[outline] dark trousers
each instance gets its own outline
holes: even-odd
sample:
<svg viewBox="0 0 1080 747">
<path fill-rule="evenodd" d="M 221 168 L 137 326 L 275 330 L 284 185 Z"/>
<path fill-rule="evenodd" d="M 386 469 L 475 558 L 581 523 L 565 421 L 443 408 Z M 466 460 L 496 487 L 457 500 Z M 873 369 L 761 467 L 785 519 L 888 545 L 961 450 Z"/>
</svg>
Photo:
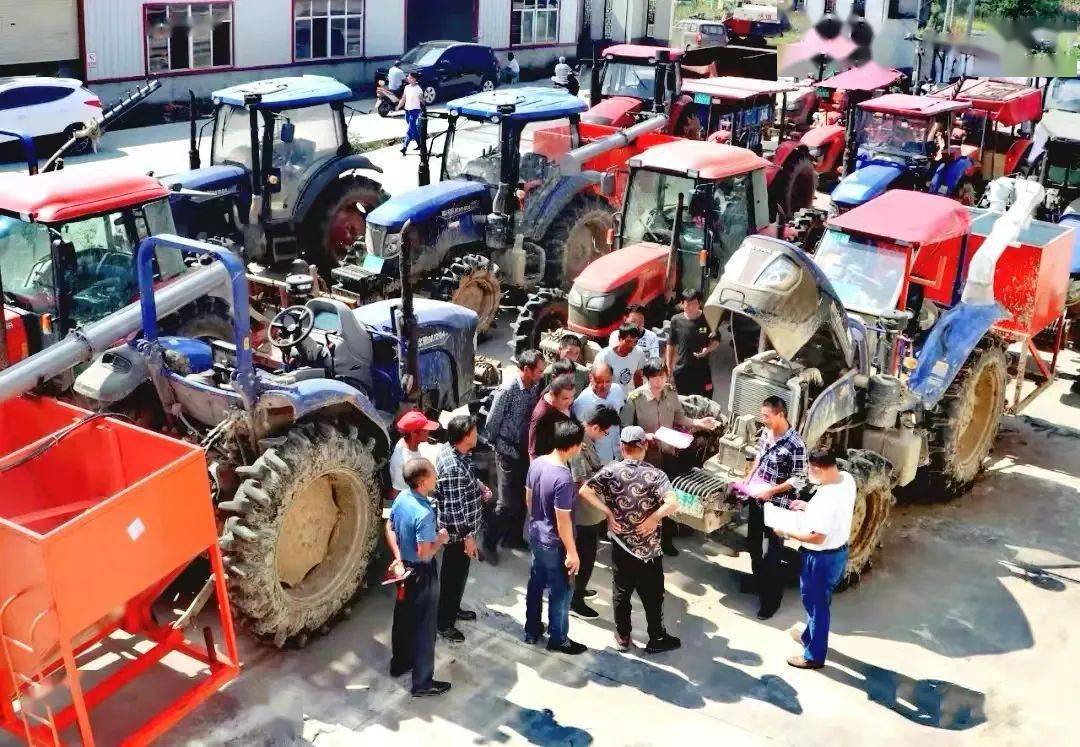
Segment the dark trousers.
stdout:
<svg viewBox="0 0 1080 747">
<path fill-rule="evenodd" d="M 402 582 L 404 589 L 399 591 L 394 610 L 392 633 L 392 657 L 390 666 L 392 671 L 402 671 L 412 668 L 412 689 L 422 689 L 431 686 L 434 669 L 434 658 L 436 631 L 436 610 L 439 592 L 437 564 L 433 560 L 427 563 L 408 564 L 413 573 Z"/>
<path fill-rule="evenodd" d="M 579 525 L 575 527 L 575 541 L 580 562 L 580 568 L 575 580 L 575 585 L 572 604 L 584 603 L 584 595 L 593 572 L 600 537 L 606 526 L 606 521 L 593 525 Z"/>
<path fill-rule="evenodd" d="M 801 550 L 801 563 L 800 584 L 802 601 L 807 614 L 807 624 L 802 636 L 804 647 L 804 658 L 809 661 L 824 662 L 828 651 L 828 639 L 831 615 L 830 610 L 832 593 L 842 578 L 848 558 L 848 550 L 845 546 L 834 550 L 822 551 Z"/>
<path fill-rule="evenodd" d="M 523 532 L 526 508 L 525 503 L 525 481 L 529 464 L 527 459 L 513 459 L 497 453 L 496 462 L 498 497 L 485 536 L 485 547 L 494 550 L 498 543 L 513 545 L 520 545 L 523 541 Z"/>
<path fill-rule="evenodd" d="M 470 565 L 470 557 L 465 553 L 464 542 L 459 540 L 447 544 L 443 551 L 442 571 L 440 581 L 440 590 L 438 602 L 438 616 L 437 623 L 439 631 L 454 627 L 467 581 Z"/>
<path fill-rule="evenodd" d="M 678 394 L 685 396 L 698 395 L 711 398 L 712 392 L 712 380 L 711 369 L 706 361 L 700 364 L 692 365 L 676 369 L 673 374 L 674 385 Z"/>
<path fill-rule="evenodd" d="M 548 631 L 549 645 L 560 645 L 568 639 L 569 612 L 571 592 L 565 561 L 565 551 L 563 547 L 547 548 L 535 544 L 532 548 L 532 561 L 527 588 L 525 633 L 538 638 L 540 634 L 541 612 L 544 590 L 548 590 Z"/>
<path fill-rule="evenodd" d="M 780 606 L 783 590 L 781 574 L 781 566 L 783 542 L 764 522 L 764 508 L 762 502 L 750 498 L 747 543 L 747 547 L 751 560 L 752 569 L 758 592 L 761 608 L 766 611 L 774 611 Z"/>
<path fill-rule="evenodd" d="M 631 632 L 631 595 L 636 591 L 644 609 L 650 641 L 662 637 L 665 633 L 662 608 L 664 595 L 664 582 L 662 558 L 658 557 L 650 560 L 642 560 L 627 551 L 617 542 L 612 541 L 613 583 L 613 602 L 616 631 L 620 637 L 628 637 Z"/>
</svg>

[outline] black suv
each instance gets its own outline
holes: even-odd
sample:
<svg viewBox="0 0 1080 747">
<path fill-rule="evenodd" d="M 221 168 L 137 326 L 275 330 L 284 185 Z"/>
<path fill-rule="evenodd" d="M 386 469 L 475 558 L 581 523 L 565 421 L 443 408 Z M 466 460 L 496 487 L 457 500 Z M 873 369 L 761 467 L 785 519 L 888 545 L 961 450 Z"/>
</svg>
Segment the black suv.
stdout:
<svg viewBox="0 0 1080 747">
<path fill-rule="evenodd" d="M 441 98 L 449 99 L 481 90 L 493 90 L 498 79 L 498 67 L 493 50 L 486 46 L 449 40 L 425 42 L 411 49 L 400 58 L 398 65 L 405 73 L 414 72 L 419 75 L 425 103 L 430 104 Z M 388 68 L 381 68 L 376 71 L 377 80 L 387 80 Z"/>
</svg>

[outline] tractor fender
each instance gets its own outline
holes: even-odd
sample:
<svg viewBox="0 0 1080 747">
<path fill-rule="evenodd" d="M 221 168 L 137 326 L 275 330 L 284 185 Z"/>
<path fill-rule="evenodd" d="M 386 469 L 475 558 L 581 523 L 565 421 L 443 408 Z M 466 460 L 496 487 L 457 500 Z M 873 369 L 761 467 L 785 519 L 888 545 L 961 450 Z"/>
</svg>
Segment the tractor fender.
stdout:
<svg viewBox="0 0 1080 747">
<path fill-rule="evenodd" d="M 75 392 L 96 402 L 111 405 L 121 401 L 133 394 L 139 386 L 151 380 L 150 366 L 145 355 L 133 344 L 122 344 L 105 351 L 77 376 L 74 383 Z M 160 336 L 158 341 L 170 366 L 178 367 L 190 373 L 206 371 L 212 366 L 212 350 L 210 345 L 200 340 L 174 336 Z"/>
<path fill-rule="evenodd" d="M 539 190 L 531 195 L 523 215 L 520 230 L 523 235 L 536 242 L 541 241 L 550 226 L 568 204 L 577 196 L 593 185 L 600 183 L 603 175 L 596 171 L 583 171 L 577 174 L 560 177 L 549 189 Z"/>
<path fill-rule="evenodd" d="M 913 393 L 920 397 L 926 410 L 934 409 L 978 343 L 997 322 L 1008 316 L 1008 312 L 998 303 L 977 305 L 961 302 L 943 314 L 926 338 L 917 355 L 917 364 L 909 380 L 909 387 Z"/>
<path fill-rule="evenodd" d="M 323 195 L 327 187 L 344 174 L 348 172 L 361 170 L 382 173 L 382 168 L 374 164 L 364 155 L 355 154 L 337 158 L 331 158 L 309 178 L 306 184 L 301 187 L 294 209 L 292 220 L 296 223 L 302 223 L 311 209 Z"/>
<path fill-rule="evenodd" d="M 344 412 L 361 418 L 377 433 L 380 441 L 376 452 L 389 453 L 390 439 L 376 408 L 363 392 L 345 382 L 324 378 L 300 380 L 286 387 L 265 389 L 260 396 L 258 406 L 260 410 L 266 411 L 286 406 L 292 410 L 292 421 L 298 421 L 331 411 Z"/>
<path fill-rule="evenodd" d="M 830 427 L 855 414 L 858 410 L 855 383 L 855 378 L 861 374 L 853 368 L 824 390 L 813 402 L 807 412 L 804 423 L 800 430 L 808 448 L 814 448 Z"/>
<path fill-rule="evenodd" d="M 831 195 L 832 200 L 836 203 L 851 207 L 860 205 L 885 192 L 903 173 L 903 169 L 897 166 L 878 164 L 870 164 L 855 171 L 842 179 L 836 186 Z"/>
<path fill-rule="evenodd" d="M 961 180 L 972 166 L 972 161 L 966 157 L 960 157 L 941 163 L 936 167 L 930 183 L 930 192 L 934 194 L 951 195 L 955 192 Z"/>
</svg>

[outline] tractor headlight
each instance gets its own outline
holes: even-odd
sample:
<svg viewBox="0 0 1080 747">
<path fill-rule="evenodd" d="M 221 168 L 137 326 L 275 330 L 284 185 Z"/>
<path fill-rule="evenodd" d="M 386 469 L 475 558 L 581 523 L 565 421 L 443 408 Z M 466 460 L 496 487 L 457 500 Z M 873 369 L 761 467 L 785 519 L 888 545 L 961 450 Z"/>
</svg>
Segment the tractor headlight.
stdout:
<svg viewBox="0 0 1080 747">
<path fill-rule="evenodd" d="M 614 306 L 616 299 L 615 294 L 605 294 L 592 297 L 586 303 L 586 309 L 590 311 L 601 312 L 606 310 Z"/>
<path fill-rule="evenodd" d="M 799 269 L 797 265 L 785 256 L 778 256 L 769 263 L 759 274 L 754 285 L 770 290 L 783 293 L 790 291 L 795 285 L 799 276 Z"/>
</svg>

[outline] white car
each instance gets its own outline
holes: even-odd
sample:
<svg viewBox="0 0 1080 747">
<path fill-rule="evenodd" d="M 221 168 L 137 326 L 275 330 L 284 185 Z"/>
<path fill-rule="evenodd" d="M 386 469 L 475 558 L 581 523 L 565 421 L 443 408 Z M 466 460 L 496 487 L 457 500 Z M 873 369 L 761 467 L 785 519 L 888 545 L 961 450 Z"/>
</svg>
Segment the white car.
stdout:
<svg viewBox="0 0 1080 747">
<path fill-rule="evenodd" d="M 17 131 L 37 139 L 51 139 L 59 145 L 66 141 L 90 119 L 102 119 L 102 102 L 78 80 L 63 78 L 33 77 L 0 77 L 0 130 Z M 92 147 L 92 142 L 84 141 L 75 144 L 68 152 L 72 154 L 88 152 Z M 0 143 L 11 142 L 11 136 L 0 135 Z M 39 151 L 38 157 L 50 155 Z"/>
</svg>

